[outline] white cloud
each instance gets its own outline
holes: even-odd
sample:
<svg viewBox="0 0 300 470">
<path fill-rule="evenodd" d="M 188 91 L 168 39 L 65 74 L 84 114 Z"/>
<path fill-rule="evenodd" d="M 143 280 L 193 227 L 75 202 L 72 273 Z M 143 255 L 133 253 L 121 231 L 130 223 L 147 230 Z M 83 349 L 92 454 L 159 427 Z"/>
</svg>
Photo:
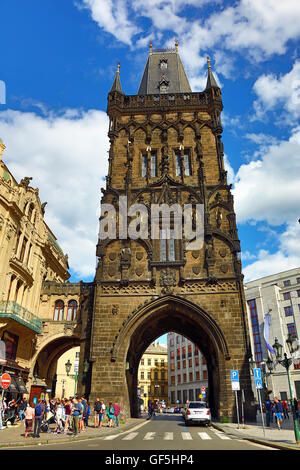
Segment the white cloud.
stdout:
<svg viewBox="0 0 300 470">
<path fill-rule="evenodd" d="M 235 185 L 233 192 L 235 199 L 235 207 L 238 223 L 243 223 L 251 219 L 255 221 L 266 221 L 272 225 L 279 225 L 285 223 L 291 223 L 299 218 L 300 198 L 300 127 L 296 127 L 289 140 L 281 141 L 280 143 L 271 145 L 263 150 L 261 158 L 242 165 L 236 174 Z"/>
<path fill-rule="evenodd" d="M 105 186 L 103 178 L 107 173 L 107 152 L 109 145 L 107 136 L 108 124 L 108 118 L 104 112 L 95 110 L 84 112 L 77 110 L 67 110 L 60 115 L 50 113 L 42 117 L 34 113 L 24 113 L 17 111 L 8 110 L 0 113 L 0 134 L 5 142 L 6 148 L 3 159 L 18 181 L 25 176 L 33 176 L 32 186 L 39 188 L 41 202 L 47 201 L 45 220 L 58 239 L 58 241 L 65 253 L 69 253 L 69 266 L 81 276 L 86 277 L 94 274 L 95 262 L 95 249 L 97 241 L 98 221 L 100 202 L 100 188 Z"/>
<path fill-rule="evenodd" d="M 277 105 L 282 105 L 285 110 L 293 116 L 297 118 L 300 118 L 300 61 L 296 61 L 293 66 L 292 70 L 286 74 L 278 77 L 272 74 L 262 75 L 254 84 L 253 89 L 258 98 L 254 103 L 255 110 L 258 117 L 262 116 L 267 111 L 275 109 Z"/>
<path fill-rule="evenodd" d="M 300 246 L 299 242 L 300 236 L 300 225 L 297 221 L 293 224 L 289 224 L 283 234 L 279 236 L 279 249 L 275 253 L 271 253 L 267 250 L 260 250 L 255 261 L 244 268 L 243 273 L 245 276 L 245 282 L 260 278 L 269 275 L 280 272 L 300 266 Z M 248 256 L 244 259 L 250 259 Z"/>
</svg>

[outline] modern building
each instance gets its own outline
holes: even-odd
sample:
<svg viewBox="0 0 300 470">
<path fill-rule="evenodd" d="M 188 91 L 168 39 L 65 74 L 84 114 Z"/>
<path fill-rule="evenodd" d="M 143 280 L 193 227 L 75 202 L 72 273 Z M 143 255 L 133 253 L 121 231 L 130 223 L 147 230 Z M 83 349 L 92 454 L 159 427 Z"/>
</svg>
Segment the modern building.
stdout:
<svg viewBox="0 0 300 470">
<path fill-rule="evenodd" d="M 266 363 L 268 357 L 275 358 L 268 350 L 266 342 L 272 347 L 276 337 L 283 348 L 283 353 L 286 352 L 289 358 L 291 357 L 287 345 L 286 340 L 289 334 L 298 337 L 300 330 L 300 267 L 282 272 L 245 283 L 245 294 L 247 303 L 248 317 L 252 349 L 252 355 L 257 364 Z M 288 378 L 285 368 L 278 363 L 275 369 L 270 376 L 266 367 L 268 387 L 272 392 L 272 396 L 277 396 L 283 399 L 289 398 Z M 295 396 L 300 400 L 300 356 L 297 352 L 295 359 L 290 368 L 291 382 Z M 265 316 L 270 314 L 270 325 L 268 329 L 268 317 Z"/>
<path fill-rule="evenodd" d="M 146 350 L 141 359 L 138 371 L 138 395 L 143 402 L 139 402 L 144 408 L 147 407 L 149 401 L 153 402 L 154 399 L 160 402 L 164 401 L 167 405 L 168 399 L 168 357 L 167 346 L 163 345 L 158 342 L 154 342 Z"/>
<path fill-rule="evenodd" d="M 182 335 L 172 332 L 168 334 L 168 387 L 169 403 L 174 404 L 178 403 L 183 404 L 188 400 L 191 401 L 204 399 L 208 399 L 208 372 L 205 358 L 201 353 L 198 347 Z M 201 387 L 205 387 L 205 397 L 201 391 Z"/>
</svg>

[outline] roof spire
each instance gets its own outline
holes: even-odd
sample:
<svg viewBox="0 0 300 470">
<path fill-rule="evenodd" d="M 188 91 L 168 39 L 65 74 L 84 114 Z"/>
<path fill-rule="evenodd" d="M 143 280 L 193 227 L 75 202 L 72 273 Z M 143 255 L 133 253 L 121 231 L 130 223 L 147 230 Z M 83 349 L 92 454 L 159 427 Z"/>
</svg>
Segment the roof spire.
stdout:
<svg viewBox="0 0 300 470">
<path fill-rule="evenodd" d="M 150 39 L 149 48 L 149 52 L 151 56 L 152 53 L 152 42 Z"/>
<path fill-rule="evenodd" d="M 0 161 L 1 163 L 3 153 L 6 147 L 0 137 Z"/>
<path fill-rule="evenodd" d="M 177 53 L 178 51 L 178 39 L 175 39 L 175 49 Z"/>
<path fill-rule="evenodd" d="M 206 89 L 215 88 L 219 88 L 219 87 L 215 79 L 211 68 L 210 59 L 208 55 L 207 56 L 208 72 L 208 76 L 207 80 Z"/>
<path fill-rule="evenodd" d="M 115 73 L 115 78 L 111 89 L 110 92 L 118 91 L 118 92 L 123 94 L 123 93 L 120 80 L 120 62 L 118 62 L 116 74 Z"/>
</svg>

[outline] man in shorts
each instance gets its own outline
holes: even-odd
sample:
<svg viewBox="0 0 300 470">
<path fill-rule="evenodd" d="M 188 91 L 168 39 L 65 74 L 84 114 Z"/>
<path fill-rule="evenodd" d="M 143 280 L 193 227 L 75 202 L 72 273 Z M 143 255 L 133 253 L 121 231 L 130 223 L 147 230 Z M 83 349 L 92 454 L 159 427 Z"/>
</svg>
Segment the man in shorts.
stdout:
<svg viewBox="0 0 300 470">
<path fill-rule="evenodd" d="M 99 426 L 99 417 L 101 408 L 101 404 L 100 399 L 101 398 L 97 397 L 94 406 L 94 426 L 95 428 Z"/>
</svg>

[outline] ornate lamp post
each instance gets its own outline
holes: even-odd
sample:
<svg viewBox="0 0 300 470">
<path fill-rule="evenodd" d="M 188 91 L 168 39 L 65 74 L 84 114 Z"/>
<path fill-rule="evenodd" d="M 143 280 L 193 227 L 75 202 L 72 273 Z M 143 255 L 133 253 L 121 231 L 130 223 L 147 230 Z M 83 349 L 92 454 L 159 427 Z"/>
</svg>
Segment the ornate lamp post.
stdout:
<svg viewBox="0 0 300 470">
<path fill-rule="evenodd" d="M 300 435 L 297 420 L 296 413 L 293 402 L 294 398 L 293 390 L 291 385 L 290 374 L 289 369 L 293 361 L 292 357 L 288 358 L 286 353 L 284 353 L 284 359 L 282 359 L 282 352 L 283 346 L 279 342 L 277 338 L 275 338 L 275 342 L 273 348 L 276 352 L 276 358 L 279 364 L 280 364 L 285 368 L 287 373 L 290 396 L 291 409 L 293 414 L 293 418 L 294 430 L 296 444 L 300 444 Z M 297 343 L 297 339 L 293 337 L 290 333 L 286 341 L 291 355 L 296 351 Z"/>
<path fill-rule="evenodd" d="M 78 374 L 78 372 L 74 372 L 76 373 L 70 377 L 73 377 L 75 381 L 74 395 L 76 395 L 77 389 L 77 385 L 78 379 L 85 377 L 89 369 L 89 363 L 86 359 L 83 364 L 83 374 Z M 67 364 L 66 362 L 65 365 L 67 376 L 70 376 L 70 372 L 71 370 L 72 364 L 68 358 Z"/>
</svg>

